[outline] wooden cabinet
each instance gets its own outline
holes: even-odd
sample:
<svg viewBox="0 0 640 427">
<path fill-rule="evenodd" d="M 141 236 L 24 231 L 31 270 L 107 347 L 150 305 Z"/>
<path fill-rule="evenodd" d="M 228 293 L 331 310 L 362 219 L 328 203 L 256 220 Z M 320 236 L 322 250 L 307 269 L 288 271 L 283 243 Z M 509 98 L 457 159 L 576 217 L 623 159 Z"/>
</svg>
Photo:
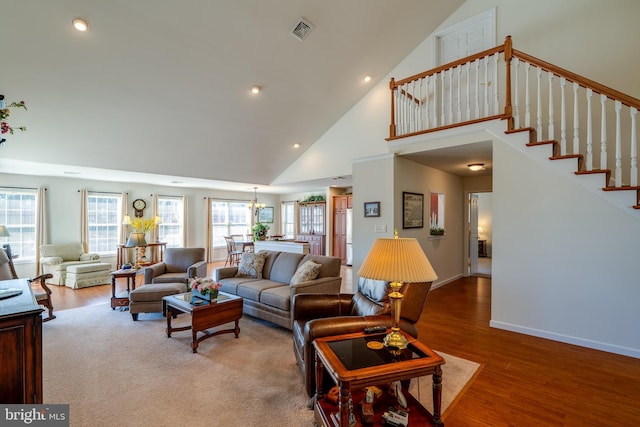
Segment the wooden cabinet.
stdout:
<svg viewBox="0 0 640 427">
<path fill-rule="evenodd" d="M 341 258 L 343 264 L 346 264 L 347 252 L 347 226 L 346 213 L 352 206 L 352 196 L 348 195 L 338 196 L 333 197 L 333 216 L 332 253 L 331 255 Z"/>
<path fill-rule="evenodd" d="M 14 280 L 2 281 L 2 288 L 22 288 L 22 294 L 12 297 L 0 300 L 0 353 L 3 359 L 0 365 L 0 401 L 4 404 L 42 404 L 42 320 L 40 315 L 43 310 L 36 302 L 27 279 Z"/>
<path fill-rule="evenodd" d="M 307 203 L 299 203 L 299 222 L 298 227 L 299 233 L 295 240 L 308 242 L 310 246 L 310 254 L 324 255 L 325 251 L 326 217 L 325 218 L 326 202 L 309 202 Z"/>
</svg>

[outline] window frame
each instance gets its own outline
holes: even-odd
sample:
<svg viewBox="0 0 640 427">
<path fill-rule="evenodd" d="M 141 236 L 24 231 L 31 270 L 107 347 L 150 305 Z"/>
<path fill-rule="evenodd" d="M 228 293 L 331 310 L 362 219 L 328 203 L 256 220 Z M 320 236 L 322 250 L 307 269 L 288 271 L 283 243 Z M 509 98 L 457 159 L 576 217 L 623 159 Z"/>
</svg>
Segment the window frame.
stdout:
<svg viewBox="0 0 640 427">
<path fill-rule="evenodd" d="M 38 199 L 38 190 L 30 188 L 20 188 L 0 187 L 0 224 L 5 225 L 10 233 L 9 237 L 2 238 L 1 244 L 10 244 L 12 254 L 16 257 L 18 262 L 32 262 L 36 261 L 37 247 L 38 246 L 37 237 L 38 217 L 37 219 Z M 10 220 L 10 216 L 9 211 L 17 209 L 10 207 L 10 195 L 14 196 L 19 195 L 20 199 L 18 210 L 19 223 Z M 33 218 L 33 222 L 24 222 L 24 218 Z M 24 196 L 32 197 L 32 201 L 25 201 Z M 24 209 L 27 203 L 32 204 L 29 209 Z M 25 234 L 33 237 L 24 239 Z M 25 251 L 25 247 L 33 249 Z"/>
<path fill-rule="evenodd" d="M 157 202 L 156 211 L 161 220 L 160 224 L 158 226 L 157 236 L 159 241 L 167 243 L 167 248 L 174 247 L 184 247 L 185 235 L 184 200 L 183 196 L 163 196 L 157 195 Z M 164 238 L 165 233 L 162 232 L 169 227 L 179 227 L 179 237 L 177 243 L 173 244 L 168 240 Z M 177 215 L 179 221 L 169 221 L 168 215 L 168 211 L 162 209 L 163 203 L 175 203 L 177 204 L 176 209 L 169 213 Z M 173 235 L 177 233 L 169 233 Z"/>
<path fill-rule="evenodd" d="M 101 256 L 116 256 L 118 247 L 120 243 L 121 227 L 122 195 L 118 193 L 93 191 L 87 193 L 86 215 L 87 221 L 87 237 L 86 241 L 88 253 L 95 253 Z M 115 209 L 111 210 L 107 208 L 107 214 L 108 221 L 100 223 L 92 221 L 93 212 L 95 212 L 95 219 L 104 218 L 105 213 L 104 204 L 99 207 L 92 208 L 92 199 L 98 198 L 115 199 Z M 96 230 L 92 230 L 93 227 L 106 227 L 109 234 L 106 238 L 95 236 Z M 107 241 L 106 245 L 101 247 L 99 241 Z M 111 248 L 106 250 L 102 250 L 104 247 Z M 116 227 L 114 232 L 111 227 Z M 107 242 L 113 241 L 112 245 Z"/>
<path fill-rule="evenodd" d="M 249 201 L 226 199 L 211 199 L 210 205 L 211 219 L 210 227 L 211 231 L 211 237 L 212 241 L 210 242 L 211 248 L 226 248 L 226 243 L 223 237 L 225 235 L 240 234 L 244 236 L 251 232 L 252 222 L 252 209 L 249 208 Z M 245 218 L 247 222 L 231 222 L 230 219 L 232 216 L 232 205 L 238 205 L 238 212 L 245 211 Z M 226 212 L 224 215 L 227 221 L 221 222 L 215 222 L 217 213 L 216 210 L 216 205 L 226 205 Z M 226 228 L 222 235 L 216 232 L 224 227 Z"/>
</svg>

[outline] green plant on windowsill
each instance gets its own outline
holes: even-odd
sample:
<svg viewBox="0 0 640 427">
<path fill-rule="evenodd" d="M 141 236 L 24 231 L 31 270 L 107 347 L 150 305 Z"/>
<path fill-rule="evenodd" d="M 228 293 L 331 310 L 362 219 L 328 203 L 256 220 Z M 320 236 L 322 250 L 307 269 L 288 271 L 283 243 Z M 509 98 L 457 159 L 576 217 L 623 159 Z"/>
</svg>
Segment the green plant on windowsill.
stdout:
<svg viewBox="0 0 640 427">
<path fill-rule="evenodd" d="M 270 227 L 267 225 L 260 222 L 257 222 L 252 228 L 253 235 L 254 237 L 254 241 L 265 240 L 266 238 L 267 233 Z"/>
<path fill-rule="evenodd" d="M 434 228 L 430 228 L 430 235 L 444 235 L 444 229 L 442 228 L 436 227 Z"/>
</svg>

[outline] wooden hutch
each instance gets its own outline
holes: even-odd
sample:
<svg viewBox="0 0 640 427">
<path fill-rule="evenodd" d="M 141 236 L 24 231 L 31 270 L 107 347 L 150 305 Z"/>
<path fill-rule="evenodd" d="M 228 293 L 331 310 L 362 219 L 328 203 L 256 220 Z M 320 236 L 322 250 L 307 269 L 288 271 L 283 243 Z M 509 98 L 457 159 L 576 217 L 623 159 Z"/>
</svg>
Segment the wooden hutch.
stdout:
<svg viewBox="0 0 640 427">
<path fill-rule="evenodd" d="M 310 254 L 325 255 L 326 213 L 326 201 L 314 201 L 312 202 L 298 202 L 299 214 L 299 222 L 298 227 L 299 233 L 294 240 L 309 243 Z"/>
</svg>

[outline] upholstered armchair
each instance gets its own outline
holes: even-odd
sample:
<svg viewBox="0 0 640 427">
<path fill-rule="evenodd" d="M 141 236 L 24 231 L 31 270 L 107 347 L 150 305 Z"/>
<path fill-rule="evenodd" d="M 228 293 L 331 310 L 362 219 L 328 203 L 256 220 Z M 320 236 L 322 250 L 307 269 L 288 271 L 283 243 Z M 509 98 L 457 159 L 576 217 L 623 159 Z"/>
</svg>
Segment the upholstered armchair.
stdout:
<svg viewBox="0 0 640 427">
<path fill-rule="evenodd" d="M 164 254 L 164 258 L 163 262 L 156 263 L 144 269 L 144 284 L 159 283 L 185 283 L 187 279 L 198 277 L 205 277 L 207 274 L 207 263 L 205 259 L 205 248 L 167 248 Z"/>
<path fill-rule="evenodd" d="M 51 244 L 41 245 L 40 250 L 41 255 L 40 262 L 42 267 L 43 273 L 52 275 L 52 278 L 47 280 L 47 282 L 55 285 L 64 286 L 66 281 L 67 267 L 73 265 L 95 263 L 100 262 L 100 255 L 93 253 L 85 253 L 83 244 L 79 242 L 77 243 Z"/>
<path fill-rule="evenodd" d="M 48 317 L 44 318 L 43 321 L 48 321 L 53 319 L 56 317 L 53 313 L 53 306 L 51 297 L 52 291 L 46 284 L 46 280 L 51 278 L 52 274 L 43 274 L 33 279 L 29 279 L 34 295 L 38 304 L 44 306 L 48 311 Z M 5 247 L 0 248 L 0 281 L 19 279 L 15 270 L 11 256 L 9 245 L 4 245 Z"/>
<path fill-rule="evenodd" d="M 305 383 L 307 392 L 310 398 L 315 394 L 315 351 L 312 343 L 316 338 L 363 331 L 366 327 L 377 326 L 385 326 L 389 329 L 393 324 L 390 302 L 388 296 L 390 289 L 386 282 L 368 279 L 359 278 L 357 292 L 353 294 L 300 294 L 295 296 L 293 303 L 293 346 L 297 362 Z M 430 283 L 406 283 L 401 291 L 404 295 L 401 308 L 400 328 L 416 338 L 418 334 L 417 325 L 423 310 L 431 285 Z"/>
</svg>

